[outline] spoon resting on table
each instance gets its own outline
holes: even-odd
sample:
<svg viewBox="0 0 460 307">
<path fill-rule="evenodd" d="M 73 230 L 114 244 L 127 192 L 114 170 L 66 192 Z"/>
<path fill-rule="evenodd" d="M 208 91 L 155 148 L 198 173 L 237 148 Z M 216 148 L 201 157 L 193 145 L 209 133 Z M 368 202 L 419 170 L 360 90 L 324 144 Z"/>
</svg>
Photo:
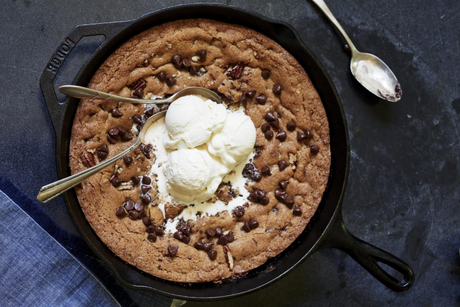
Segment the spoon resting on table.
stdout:
<svg viewBox="0 0 460 307">
<path fill-rule="evenodd" d="M 351 51 L 352 57 L 350 65 L 350 70 L 357 81 L 372 93 L 382 99 L 392 102 L 396 102 L 400 100 L 402 96 L 402 89 L 396 77 L 389 67 L 380 59 L 374 55 L 367 53 L 363 53 L 358 51 L 344 30 L 329 9 L 324 0 L 312 0 L 325 14 L 341 33 L 345 39 Z"/>
<path fill-rule="evenodd" d="M 84 180 L 97 173 L 103 169 L 119 160 L 137 148 L 144 140 L 149 127 L 161 118 L 166 115 L 166 110 L 153 115 L 145 122 L 134 143 L 126 149 L 105 161 L 91 167 L 85 170 L 42 187 L 37 196 L 38 201 L 45 203 L 53 199 L 68 190 L 74 187 Z M 111 99 L 121 101 L 128 101 L 132 103 L 145 103 L 144 101 L 151 103 L 168 103 L 186 95 L 198 95 L 203 97 L 220 103 L 221 99 L 219 95 L 209 89 L 198 87 L 188 87 L 181 90 L 168 98 L 159 100 L 151 100 L 128 98 L 114 95 L 98 91 L 83 87 L 71 86 L 64 86 L 60 88 L 70 89 L 79 89 L 79 94 L 65 90 L 69 96 L 77 95 L 77 98 L 88 97 L 106 99 Z M 110 95 L 110 98 L 106 98 L 106 95 Z"/>
</svg>

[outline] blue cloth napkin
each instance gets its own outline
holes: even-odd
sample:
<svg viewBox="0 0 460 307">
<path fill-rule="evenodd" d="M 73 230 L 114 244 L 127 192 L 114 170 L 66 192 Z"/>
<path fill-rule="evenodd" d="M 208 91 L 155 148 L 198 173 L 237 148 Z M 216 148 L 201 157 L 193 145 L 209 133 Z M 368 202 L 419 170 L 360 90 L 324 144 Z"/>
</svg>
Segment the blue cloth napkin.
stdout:
<svg viewBox="0 0 460 307">
<path fill-rule="evenodd" d="M 62 229 L 41 210 L 38 205 L 25 195 L 9 182 L 0 177 L 0 302 L 0 306 L 171 306 L 172 299 L 160 296 L 150 292 L 130 290 L 120 285 L 114 277 L 80 237 L 70 234 Z"/>
</svg>

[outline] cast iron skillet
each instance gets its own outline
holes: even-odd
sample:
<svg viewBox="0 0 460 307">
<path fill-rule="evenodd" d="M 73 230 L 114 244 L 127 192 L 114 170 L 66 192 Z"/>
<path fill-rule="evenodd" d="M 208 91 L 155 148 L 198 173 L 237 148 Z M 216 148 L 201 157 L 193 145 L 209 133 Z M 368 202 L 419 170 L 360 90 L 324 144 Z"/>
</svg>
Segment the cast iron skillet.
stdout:
<svg viewBox="0 0 460 307">
<path fill-rule="evenodd" d="M 318 210 L 305 230 L 293 244 L 282 253 L 240 279 L 219 284 L 207 283 L 189 285 L 170 282 L 149 275 L 124 262 L 110 251 L 95 234 L 82 213 L 75 193 L 72 189 L 63 195 L 68 211 L 81 234 L 97 255 L 110 266 L 117 278 L 125 285 L 132 288 L 149 290 L 165 295 L 187 300 L 208 300 L 234 297 L 259 289 L 280 278 L 316 251 L 323 248 L 332 247 L 345 251 L 383 284 L 395 291 L 403 291 L 410 288 L 414 279 L 413 271 L 406 263 L 394 256 L 353 236 L 345 227 L 342 218 L 341 205 L 346 186 L 349 163 L 349 144 L 346 120 L 336 91 L 327 73 L 312 53 L 302 42 L 293 28 L 288 24 L 235 8 L 219 5 L 195 4 L 176 6 L 153 12 L 129 21 L 81 25 L 72 30 L 59 46 L 41 76 L 40 84 L 56 134 L 57 171 L 60 178 L 70 176 L 69 161 L 69 143 L 74 115 L 78 105 L 78 99 L 68 98 L 62 104 L 58 100 L 53 85 L 54 78 L 68 55 L 81 38 L 88 36 L 102 35 L 106 38 L 83 66 L 73 82 L 78 85 L 87 85 L 91 77 L 104 60 L 119 46 L 133 36 L 151 27 L 173 20 L 189 18 L 208 18 L 243 25 L 262 33 L 275 40 L 292 54 L 303 66 L 320 95 L 326 110 L 330 125 L 332 158 L 331 173 L 326 190 Z M 399 280 L 388 273 L 379 263 L 387 265 L 402 274 Z"/>
</svg>

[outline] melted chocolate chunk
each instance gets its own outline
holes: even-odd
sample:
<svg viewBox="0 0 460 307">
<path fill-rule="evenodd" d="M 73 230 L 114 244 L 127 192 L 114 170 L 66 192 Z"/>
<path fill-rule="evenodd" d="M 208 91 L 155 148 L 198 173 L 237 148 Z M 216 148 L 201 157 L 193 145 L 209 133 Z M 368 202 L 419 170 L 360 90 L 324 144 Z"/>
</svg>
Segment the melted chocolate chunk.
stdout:
<svg viewBox="0 0 460 307">
<path fill-rule="evenodd" d="M 270 124 L 266 123 L 265 123 L 261 125 L 261 129 L 263 133 L 264 131 L 264 133 L 269 130 L 270 130 Z"/>
<path fill-rule="evenodd" d="M 279 184 L 279 185 L 282 190 L 286 190 L 286 188 L 289 182 L 286 180 L 282 180 L 284 181 L 280 181 Z"/>
<path fill-rule="evenodd" d="M 128 156 L 125 156 L 123 159 L 123 160 L 125 164 L 125 165 L 129 167 L 132 163 L 133 162 L 133 158 Z"/>
<path fill-rule="evenodd" d="M 274 135 L 273 131 L 269 130 L 265 132 L 264 135 L 267 140 L 271 140 L 272 139 Z"/>
<path fill-rule="evenodd" d="M 205 62 L 206 60 L 207 54 L 207 50 L 203 49 L 199 50 L 198 50 L 196 54 L 197 55 L 200 57 L 200 62 Z"/>
<path fill-rule="evenodd" d="M 117 118 L 121 117 L 123 114 L 118 108 L 114 108 L 111 113 L 112 115 L 112 117 Z"/>
<path fill-rule="evenodd" d="M 271 175 L 270 167 L 268 166 L 263 166 L 261 169 L 261 174 L 267 176 Z"/>
<path fill-rule="evenodd" d="M 112 175 L 110 179 L 110 181 L 114 187 L 119 187 L 121 185 L 122 181 L 122 180 L 117 177 L 116 175 Z"/>
<path fill-rule="evenodd" d="M 131 177 L 131 181 L 132 181 L 134 185 L 136 185 L 140 183 L 140 178 L 137 176 L 133 176 Z"/>
<path fill-rule="evenodd" d="M 147 185 L 151 184 L 152 180 L 151 179 L 149 176 L 144 175 L 142 179 L 142 183 Z"/>
<path fill-rule="evenodd" d="M 175 257 L 177 253 L 179 246 L 175 244 L 172 244 L 168 246 L 168 256 L 173 257 Z"/>
<path fill-rule="evenodd" d="M 273 113 L 269 112 L 264 116 L 264 118 L 267 122 L 271 122 L 276 120 L 276 118 Z"/>
<path fill-rule="evenodd" d="M 319 152 L 320 149 L 318 145 L 313 145 L 311 146 L 310 147 L 310 152 L 315 155 Z"/>
<path fill-rule="evenodd" d="M 255 97 L 256 91 L 252 90 L 245 93 L 245 94 L 248 98 L 253 99 Z"/>
<path fill-rule="evenodd" d="M 217 251 L 213 250 L 209 250 L 211 251 L 207 251 L 209 252 L 207 253 L 209 258 L 212 260 L 215 260 L 217 257 Z"/>
<path fill-rule="evenodd" d="M 275 95 L 279 95 L 281 92 L 282 88 L 280 84 L 276 83 L 275 85 L 274 83 L 272 90 Z"/>
<path fill-rule="evenodd" d="M 149 236 L 148 234 L 147 239 L 151 242 L 156 242 L 157 238 L 157 235 L 154 233 L 149 233 Z"/>
<path fill-rule="evenodd" d="M 146 226 L 150 226 L 152 223 L 150 218 L 146 216 L 145 215 L 142 219 L 143 224 Z"/>
<path fill-rule="evenodd" d="M 286 161 L 282 160 L 278 161 L 278 166 L 280 171 L 283 171 L 288 165 Z"/>
<path fill-rule="evenodd" d="M 242 217 L 244 215 L 245 211 L 244 207 L 242 206 L 237 206 L 233 211 L 234 214 L 238 217 Z"/>
<path fill-rule="evenodd" d="M 162 82 L 164 82 L 166 80 L 167 76 L 166 72 L 162 71 L 160 72 L 156 75 L 159 81 L 160 80 Z"/>
<path fill-rule="evenodd" d="M 208 238 L 214 237 L 216 234 L 216 233 L 215 229 L 211 228 L 208 228 L 205 232 Z"/>
<path fill-rule="evenodd" d="M 257 102 L 261 105 L 264 105 L 266 103 L 267 99 L 267 97 L 266 96 L 262 94 L 262 95 L 257 96 L 256 98 Z"/>
<path fill-rule="evenodd" d="M 287 136 L 285 132 L 283 131 L 279 131 L 276 136 L 276 138 L 280 140 L 282 142 L 284 142 L 286 140 Z"/>
<path fill-rule="evenodd" d="M 125 205 L 125 207 L 128 211 L 133 210 L 135 205 L 134 201 L 130 200 L 128 200 Z"/>
</svg>

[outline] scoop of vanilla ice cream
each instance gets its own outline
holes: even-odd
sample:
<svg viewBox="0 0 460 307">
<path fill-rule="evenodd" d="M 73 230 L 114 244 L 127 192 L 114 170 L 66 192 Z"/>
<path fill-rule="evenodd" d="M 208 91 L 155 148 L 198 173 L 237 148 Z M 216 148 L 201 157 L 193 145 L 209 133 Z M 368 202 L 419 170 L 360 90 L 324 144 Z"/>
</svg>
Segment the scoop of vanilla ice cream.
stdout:
<svg viewBox="0 0 460 307">
<path fill-rule="evenodd" d="M 166 187 L 170 195 L 185 202 L 199 201 L 203 201 L 211 198 L 218 187 L 223 177 L 229 170 L 222 165 L 209 154 L 206 149 L 195 149 L 182 148 L 170 153 L 168 161 L 163 164 L 163 172 L 166 178 Z"/>
<path fill-rule="evenodd" d="M 211 138 L 207 143 L 209 153 L 214 156 L 219 157 L 224 165 L 231 170 L 238 164 L 247 158 L 254 148 L 256 137 L 256 130 L 254 125 L 250 118 L 243 113 L 234 112 L 228 114 L 221 130 L 217 133 L 213 134 Z"/>
<path fill-rule="evenodd" d="M 199 96 L 190 95 L 179 98 L 170 105 L 166 115 L 165 122 L 168 132 L 168 136 L 165 140 L 165 147 L 169 149 L 188 148 L 194 148 L 207 142 L 213 133 L 221 129 L 227 115 L 227 111 L 224 106 L 211 100 L 205 100 Z"/>
</svg>

